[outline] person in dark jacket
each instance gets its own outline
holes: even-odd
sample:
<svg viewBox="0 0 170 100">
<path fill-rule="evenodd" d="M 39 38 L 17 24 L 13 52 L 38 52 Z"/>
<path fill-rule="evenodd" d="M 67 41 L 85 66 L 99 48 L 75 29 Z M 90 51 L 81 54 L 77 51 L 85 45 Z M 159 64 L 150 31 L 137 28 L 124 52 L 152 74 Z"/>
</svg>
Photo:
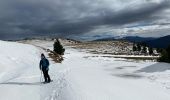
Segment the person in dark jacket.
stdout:
<svg viewBox="0 0 170 100">
<path fill-rule="evenodd" d="M 51 82 L 51 81 L 50 77 L 48 73 L 49 69 L 49 63 L 48 58 L 47 60 L 45 56 L 42 52 L 41 57 L 41 59 L 39 64 L 40 70 L 42 70 L 44 76 L 45 82 Z"/>
</svg>

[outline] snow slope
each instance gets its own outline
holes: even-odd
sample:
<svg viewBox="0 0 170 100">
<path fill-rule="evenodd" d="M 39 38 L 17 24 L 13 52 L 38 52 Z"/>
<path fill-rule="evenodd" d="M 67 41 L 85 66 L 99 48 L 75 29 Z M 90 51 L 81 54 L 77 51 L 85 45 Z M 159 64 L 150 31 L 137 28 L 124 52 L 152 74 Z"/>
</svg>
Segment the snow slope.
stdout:
<svg viewBox="0 0 170 100">
<path fill-rule="evenodd" d="M 69 49 L 69 54 L 67 54 L 67 58 L 63 63 L 62 67 L 65 66 L 71 68 L 66 78 L 67 80 L 67 86 L 63 91 L 62 95 L 60 95 L 58 100 L 115 100 L 169 100 L 170 98 L 170 94 L 169 96 L 170 91 L 162 86 L 163 85 L 158 84 L 155 82 L 151 82 L 148 77 L 151 76 L 139 71 L 144 67 L 156 64 L 155 62 L 136 62 L 126 61 L 125 59 L 109 58 L 98 57 L 94 57 L 95 55 L 88 54 L 81 52 L 77 52 L 77 50 L 73 50 Z M 85 57 L 84 59 L 84 56 L 92 56 L 87 58 Z M 169 70 L 166 74 L 167 76 L 170 71 Z M 168 81 L 167 78 L 164 80 Z"/>
<path fill-rule="evenodd" d="M 66 47 L 66 52 L 64 56 L 64 60 L 61 64 L 57 64 L 50 60 L 50 74 L 53 82 L 49 84 L 40 84 L 40 72 L 38 66 L 39 61 L 40 57 L 39 56 L 41 52 L 45 52 L 40 49 L 40 48 L 30 45 L 18 43 L 0 41 L 0 70 L 0 100 L 170 100 L 170 64 L 153 62 L 149 61 L 142 61 L 128 60 L 120 58 L 114 58 L 104 57 L 103 55 L 91 54 L 79 50 Z M 51 49 L 54 42 L 36 41 L 27 41 L 27 43 Z"/>
<path fill-rule="evenodd" d="M 18 77 L 19 75 L 23 73 L 22 69 L 23 70 L 26 69 L 31 67 L 31 68 L 36 66 L 38 65 L 37 63 L 39 59 L 39 56 L 40 52 L 34 46 L 23 44 L 11 42 L 8 42 L 0 41 L 0 68 L 1 66 L 0 75 L 0 82 L 9 81 L 9 80 L 15 78 L 13 77 Z"/>
<path fill-rule="evenodd" d="M 0 100 L 10 100 L 12 99 L 17 100 L 21 100 L 28 99 L 29 96 L 29 100 L 33 98 L 38 99 L 39 97 L 39 95 L 31 95 L 36 92 L 40 90 L 33 87 L 30 86 L 38 84 L 37 78 L 39 80 L 40 80 L 38 70 L 38 64 L 40 57 L 39 58 L 40 52 L 37 48 L 34 47 L 34 46 L 18 43 L 12 42 L 8 42 L 0 41 Z"/>
</svg>

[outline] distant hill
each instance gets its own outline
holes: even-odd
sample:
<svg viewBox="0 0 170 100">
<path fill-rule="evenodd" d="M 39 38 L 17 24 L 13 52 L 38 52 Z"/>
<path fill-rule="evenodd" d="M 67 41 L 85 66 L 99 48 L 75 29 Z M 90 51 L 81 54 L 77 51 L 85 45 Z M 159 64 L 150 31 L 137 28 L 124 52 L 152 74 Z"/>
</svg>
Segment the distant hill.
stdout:
<svg viewBox="0 0 170 100">
<path fill-rule="evenodd" d="M 150 46 L 152 47 L 159 48 L 167 48 L 170 44 L 170 35 L 162 37 L 152 40 L 147 41 L 143 42 Z"/>
<path fill-rule="evenodd" d="M 167 36 L 161 37 L 160 38 L 146 37 L 131 36 L 129 36 L 125 37 L 117 39 L 118 38 L 113 37 L 105 38 L 94 40 L 95 41 L 109 41 L 120 40 L 124 40 L 132 42 L 140 42 L 145 43 L 149 46 L 156 48 L 167 48 L 170 44 L 170 35 Z"/>
<path fill-rule="evenodd" d="M 157 38 L 149 37 L 145 37 L 131 36 L 126 36 L 128 37 L 123 37 L 122 39 L 132 42 L 141 42 L 148 41 L 156 39 Z"/>
<path fill-rule="evenodd" d="M 145 37 L 131 36 L 126 36 L 128 37 L 118 38 L 118 39 L 114 37 L 105 38 L 94 40 L 97 41 L 106 41 L 119 40 L 124 40 L 132 42 L 142 42 L 150 40 L 154 40 L 156 38 L 149 37 Z"/>
<path fill-rule="evenodd" d="M 110 41 L 117 40 L 113 37 L 109 37 L 111 38 L 104 38 L 93 40 L 94 41 Z"/>
</svg>

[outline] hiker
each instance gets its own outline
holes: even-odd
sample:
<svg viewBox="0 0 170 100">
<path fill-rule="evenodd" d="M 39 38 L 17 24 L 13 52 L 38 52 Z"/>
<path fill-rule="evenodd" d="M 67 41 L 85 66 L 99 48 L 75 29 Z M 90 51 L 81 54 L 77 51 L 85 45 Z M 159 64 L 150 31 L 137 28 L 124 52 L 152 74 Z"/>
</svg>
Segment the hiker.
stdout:
<svg viewBox="0 0 170 100">
<path fill-rule="evenodd" d="M 40 64 L 39 65 L 40 69 L 43 73 L 45 81 L 45 83 L 51 82 L 51 81 L 50 77 L 48 73 L 49 67 L 49 63 L 48 58 L 47 60 L 45 56 L 42 52 L 41 57 Z"/>
</svg>

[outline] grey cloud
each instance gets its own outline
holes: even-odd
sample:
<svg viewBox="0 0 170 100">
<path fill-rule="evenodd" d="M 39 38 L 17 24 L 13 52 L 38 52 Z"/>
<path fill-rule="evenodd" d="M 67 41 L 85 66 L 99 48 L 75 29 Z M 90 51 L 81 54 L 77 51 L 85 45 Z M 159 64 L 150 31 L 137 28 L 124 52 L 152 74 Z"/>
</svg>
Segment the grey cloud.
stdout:
<svg viewBox="0 0 170 100">
<path fill-rule="evenodd" d="M 2 0 L 0 3 L 0 14 L 2 15 L 0 18 L 0 40 L 3 37 L 18 35 L 24 36 L 36 34 L 36 35 L 49 34 L 55 34 L 59 36 L 65 36 L 89 33 L 98 28 L 102 28 L 99 26 L 117 27 L 121 27 L 127 24 L 144 22 L 149 23 L 155 22 L 155 20 L 159 20 L 162 16 L 155 16 L 164 10 L 169 9 L 170 5 L 169 0 L 162 0 L 162 2 L 158 3 L 147 2 L 140 5 L 132 4 L 127 7 L 123 7 L 120 11 L 107 6 L 104 1 L 98 0 L 42 0 L 26 0 L 28 1 L 22 0 Z M 126 1 L 122 1 L 122 3 L 124 2 Z"/>
</svg>

